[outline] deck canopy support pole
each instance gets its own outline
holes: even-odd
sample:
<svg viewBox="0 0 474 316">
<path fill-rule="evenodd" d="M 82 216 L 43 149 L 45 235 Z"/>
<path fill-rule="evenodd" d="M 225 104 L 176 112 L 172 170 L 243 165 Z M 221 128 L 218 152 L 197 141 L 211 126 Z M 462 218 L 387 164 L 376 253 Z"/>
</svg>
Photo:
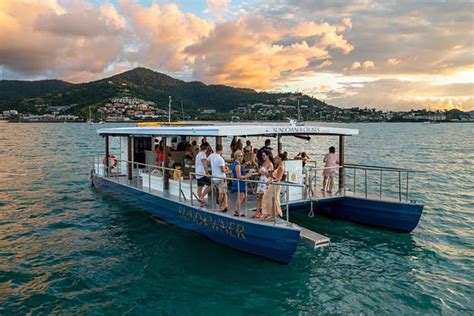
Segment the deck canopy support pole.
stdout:
<svg viewBox="0 0 474 316">
<path fill-rule="evenodd" d="M 281 135 L 277 135 L 277 150 L 278 154 L 281 154 L 282 152 L 282 143 L 281 139 L 282 137 Z"/>
<path fill-rule="evenodd" d="M 164 154 L 164 158 L 163 167 L 168 168 L 169 164 L 169 160 L 170 148 L 171 147 L 167 146 L 167 139 L 168 138 L 164 137 L 161 139 L 164 141 L 165 145 Z M 167 169 L 163 169 L 164 185 L 164 189 L 167 190 L 169 189 L 169 171 L 168 173 Z"/>
<path fill-rule="evenodd" d="M 128 166 L 127 171 L 128 179 L 131 180 L 132 180 L 133 172 L 133 166 L 131 162 L 133 157 L 132 156 L 132 140 L 131 136 L 129 136 L 127 137 L 128 143 L 127 147 L 128 155 L 127 159 L 128 161 Z"/>
<path fill-rule="evenodd" d="M 345 136 L 343 135 L 339 135 L 339 164 L 342 168 L 339 169 L 339 191 L 341 191 L 344 187 L 344 175 L 345 171 L 344 166 L 344 157 L 345 153 L 344 152 L 344 148 Z"/>
<path fill-rule="evenodd" d="M 217 136 L 216 139 L 216 145 L 220 144 L 221 146 L 222 144 L 222 136 Z"/>
<path fill-rule="evenodd" d="M 109 148 L 109 135 L 105 136 L 105 161 L 106 173 L 108 176 L 110 172 L 109 165 L 109 155 L 110 157 Z"/>
</svg>

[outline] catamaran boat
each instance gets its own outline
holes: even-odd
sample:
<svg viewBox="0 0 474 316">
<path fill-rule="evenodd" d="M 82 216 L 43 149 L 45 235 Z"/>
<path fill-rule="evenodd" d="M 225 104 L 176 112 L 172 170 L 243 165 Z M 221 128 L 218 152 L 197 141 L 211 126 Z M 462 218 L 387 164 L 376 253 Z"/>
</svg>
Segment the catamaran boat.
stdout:
<svg viewBox="0 0 474 316">
<path fill-rule="evenodd" d="M 409 176 L 417 170 L 351 164 L 345 163 L 344 152 L 346 138 L 358 134 L 358 130 L 354 129 L 328 127 L 276 125 L 247 125 L 231 124 L 198 126 L 169 125 L 127 127 L 98 129 L 98 133 L 105 139 L 105 153 L 94 157 L 91 173 L 92 184 L 99 190 L 117 199 L 142 209 L 160 219 L 181 228 L 194 231 L 218 243 L 252 254 L 283 263 L 290 263 L 301 240 L 309 241 L 315 248 L 329 245 L 329 238 L 301 226 L 291 221 L 290 213 L 320 214 L 357 223 L 403 232 L 411 232 L 418 224 L 424 205 L 409 198 Z M 214 189 L 210 190 L 205 204 L 198 198 L 196 174 L 192 165 L 187 165 L 184 152 L 175 150 L 178 140 L 199 141 L 205 136 L 211 144 L 222 144 L 224 138 L 232 138 L 236 136 L 249 139 L 260 137 L 276 139 L 278 153 L 283 151 L 284 140 L 291 141 L 294 137 L 308 139 L 320 136 L 338 136 L 338 152 L 339 158 L 337 192 L 329 193 L 319 187 L 322 171 L 326 168 L 308 163 L 303 167 L 303 160 L 285 160 L 286 181 L 272 183 L 272 187 L 280 186 L 283 217 L 278 216 L 273 202 L 273 217 L 264 220 L 253 217 L 256 210 L 256 195 L 252 189 L 262 181 L 256 179 L 240 180 L 228 177 L 223 181 L 246 181 L 244 202 L 237 198 L 241 192 L 229 193 L 229 212 L 221 212 L 215 200 L 216 194 Z M 393 195 L 387 194 L 382 180 L 389 172 L 398 175 L 398 187 L 395 191 L 391 182 L 389 191 Z M 164 164 L 157 167 L 154 148 L 158 141 L 164 141 Z M 175 170 L 169 166 L 171 161 L 180 162 L 183 167 L 179 171 L 179 178 L 174 177 Z M 372 192 L 368 179 L 373 179 L 376 174 L 378 192 Z M 241 211 L 245 217 L 233 216 L 233 210 Z M 361 184 L 356 181 L 358 175 L 366 180 Z"/>
</svg>

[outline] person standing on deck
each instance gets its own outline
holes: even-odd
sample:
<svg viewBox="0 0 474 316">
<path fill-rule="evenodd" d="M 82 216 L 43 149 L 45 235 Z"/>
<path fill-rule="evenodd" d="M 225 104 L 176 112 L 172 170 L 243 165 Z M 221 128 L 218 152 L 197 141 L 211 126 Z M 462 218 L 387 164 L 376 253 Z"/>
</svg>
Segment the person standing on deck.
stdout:
<svg viewBox="0 0 474 316">
<path fill-rule="evenodd" d="M 254 217 L 257 218 L 263 218 L 262 209 L 262 202 L 264 194 L 267 190 L 268 186 L 267 181 L 271 178 L 273 170 L 274 170 L 272 153 L 269 149 L 265 149 L 262 153 L 263 162 L 258 172 L 260 176 L 259 180 L 263 183 L 259 183 L 257 187 L 258 198 L 257 201 L 257 208 L 256 213 Z"/>
<path fill-rule="evenodd" d="M 274 182 L 281 182 L 284 176 L 285 172 L 284 163 L 283 165 L 282 155 L 274 157 L 274 164 L 275 168 L 269 181 L 268 187 L 263 196 L 262 203 L 262 218 L 265 219 L 272 218 L 277 215 L 282 218 L 282 212 L 280 199 L 281 191 L 281 186 L 271 184 Z M 274 214 L 274 210 L 276 211 L 276 215 Z"/>
<path fill-rule="evenodd" d="M 231 193 L 235 193 L 239 192 L 240 193 L 237 199 L 237 206 L 241 205 L 239 209 L 238 207 L 234 212 L 234 216 L 245 216 L 241 212 L 241 207 L 245 200 L 246 194 L 246 182 L 240 180 L 248 179 L 252 177 L 252 173 L 250 172 L 246 174 L 244 168 L 249 162 L 242 163 L 243 157 L 243 153 L 238 150 L 234 153 L 234 160 L 231 165 L 232 175 L 233 179 L 240 179 L 232 181 Z"/>
<path fill-rule="evenodd" d="M 197 146 L 197 141 L 195 140 L 193 140 L 191 144 L 191 147 L 194 158 L 196 157 L 200 150 L 200 148 L 198 144 Z"/>
<path fill-rule="evenodd" d="M 226 173 L 227 169 L 225 165 L 225 162 L 222 156 L 223 147 L 222 144 L 216 144 L 216 152 L 209 155 L 208 160 L 210 164 L 213 178 L 212 179 L 212 183 L 217 186 L 219 196 L 218 198 L 220 210 L 222 212 L 227 212 L 228 206 L 227 192 L 227 188 Z"/>
<path fill-rule="evenodd" d="M 204 197 L 210 192 L 211 188 L 211 182 L 209 177 L 207 176 L 208 172 L 208 162 L 207 158 L 208 144 L 203 142 L 200 147 L 200 152 L 196 155 L 195 164 L 195 170 L 198 188 L 198 196 L 201 207 L 205 205 Z M 205 190 L 203 191 L 203 186 L 206 186 Z"/>
<path fill-rule="evenodd" d="M 335 148 L 336 147 L 332 146 L 329 149 L 329 153 L 325 155 L 323 161 L 325 164 L 325 168 L 328 168 L 323 170 L 323 177 L 324 177 L 321 191 L 323 191 L 323 192 L 327 189 L 326 193 L 332 193 L 332 191 L 334 183 L 334 177 L 336 173 L 336 168 L 339 164 L 339 160 L 336 154 L 335 153 Z"/>
<path fill-rule="evenodd" d="M 160 167 L 162 166 L 164 161 L 164 157 L 165 143 L 163 139 L 161 139 L 159 143 L 155 148 L 156 165 Z"/>
<path fill-rule="evenodd" d="M 269 146 L 271 145 L 271 141 L 270 139 L 266 139 L 265 141 L 265 145 L 261 148 L 258 150 L 257 155 L 258 165 L 259 167 L 262 166 L 264 160 L 262 155 L 265 150 L 267 150 L 271 151 L 273 149 Z"/>
</svg>

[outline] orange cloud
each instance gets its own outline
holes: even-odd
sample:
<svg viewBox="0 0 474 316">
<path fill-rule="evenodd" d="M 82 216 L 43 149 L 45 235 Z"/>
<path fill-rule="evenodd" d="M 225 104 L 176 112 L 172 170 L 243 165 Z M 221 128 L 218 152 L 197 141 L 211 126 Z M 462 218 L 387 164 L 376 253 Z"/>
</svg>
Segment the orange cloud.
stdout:
<svg viewBox="0 0 474 316">
<path fill-rule="evenodd" d="M 187 63 L 192 63 L 194 60 L 185 54 L 184 49 L 188 46 L 200 42 L 213 28 L 213 24 L 192 14 L 181 12 L 176 4 L 166 4 L 162 5 L 155 3 L 149 7 L 144 7 L 136 3 L 123 0 L 120 2 L 124 12 L 128 15 L 131 23 L 131 27 L 136 45 L 128 55 L 130 61 L 154 68 L 171 71 L 179 71 Z"/>
<path fill-rule="evenodd" d="M 338 34 L 338 27 L 325 23 L 303 22 L 287 28 L 281 28 L 276 26 L 274 21 L 260 17 L 243 17 L 236 20 L 224 22 L 216 25 L 213 31 L 199 43 L 186 48 L 185 53 L 195 57 L 194 72 L 197 77 L 206 81 L 211 82 L 260 89 L 267 89 L 272 87 L 274 81 L 280 79 L 285 72 L 295 72 L 310 67 L 310 62 L 314 60 L 326 59 L 327 61 L 321 66 L 329 66 L 331 56 L 328 49 L 338 49 L 346 53 L 353 49 L 352 45 L 345 40 L 342 35 Z M 311 45 L 306 38 L 312 38 Z M 282 44 L 286 41 L 290 43 Z"/>
<path fill-rule="evenodd" d="M 400 63 L 400 60 L 399 60 L 395 58 L 389 58 L 391 59 L 387 59 L 386 63 L 390 65 L 396 65 Z"/>
</svg>

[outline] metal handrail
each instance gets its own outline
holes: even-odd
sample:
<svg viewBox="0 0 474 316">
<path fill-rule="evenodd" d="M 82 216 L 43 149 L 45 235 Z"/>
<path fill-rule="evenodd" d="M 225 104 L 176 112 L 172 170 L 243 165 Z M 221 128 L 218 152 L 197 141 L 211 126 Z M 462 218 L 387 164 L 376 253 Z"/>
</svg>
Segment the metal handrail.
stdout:
<svg viewBox="0 0 474 316">
<path fill-rule="evenodd" d="M 380 172 L 379 185 L 379 198 L 382 198 L 383 192 L 382 188 L 383 186 L 383 172 L 387 172 L 398 173 L 398 200 L 402 202 L 402 173 L 406 173 L 405 197 L 405 201 L 409 201 L 409 173 L 425 173 L 428 171 L 421 170 L 417 170 L 404 168 L 386 167 L 369 165 L 355 164 L 345 164 L 344 167 L 348 169 L 352 169 L 354 174 L 353 179 L 353 192 L 355 195 L 356 189 L 356 170 L 363 170 L 365 179 L 364 183 L 365 189 L 364 191 L 366 199 L 368 196 L 368 171 L 376 171 Z M 345 178 L 344 180 L 344 184 L 346 183 Z M 344 173 L 344 177 L 346 176 Z"/>
<path fill-rule="evenodd" d="M 253 180 L 241 179 L 229 177 L 224 177 L 214 176 L 210 174 L 202 174 L 190 172 L 189 174 L 191 175 L 195 175 L 203 177 L 204 176 L 218 179 L 227 180 L 232 180 L 245 182 L 252 183 L 268 184 L 270 183 L 274 185 L 288 186 L 303 187 L 304 187 L 304 185 L 291 182 L 268 182 L 257 180 Z"/>
<path fill-rule="evenodd" d="M 356 164 L 346 164 L 348 163 L 344 164 L 344 167 L 351 168 L 355 168 L 371 170 L 381 170 L 385 171 L 402 172 L 425 173 L 428 171 L 423 170 L 419 170 L 404 168 L 392 167 L 376 166 L 372 165 Z"/>
</svg>

